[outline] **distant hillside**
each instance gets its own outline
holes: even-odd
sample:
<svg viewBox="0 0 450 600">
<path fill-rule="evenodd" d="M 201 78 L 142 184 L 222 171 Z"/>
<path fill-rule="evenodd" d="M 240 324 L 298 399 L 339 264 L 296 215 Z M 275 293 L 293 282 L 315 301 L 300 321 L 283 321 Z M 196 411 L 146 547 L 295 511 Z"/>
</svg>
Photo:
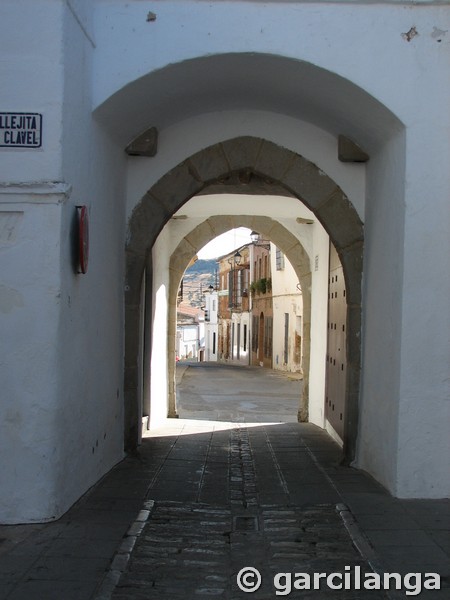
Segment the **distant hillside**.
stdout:
<svg viewBox="0 0 450 600">
<path fill-rule="evenodd" d="M 186 270 L 183 279 L 183 301 L 194 307 L 199 307 L 204 305 L 204 294 L 207 292 L 210 285 L 216 287 L 216 278 L 215 274 L 218 266 L 214 259 L 208 260 L 198 260 L 190 267 Z"/>
<path fill-rule="evenodd" d="M 187 269 L 185 274 L 197 273 L 198 274 L 214 274 L 217 267 L 217 263 L 215 259 L 210 259 L 208 260 L 198 259 L 192 266 Z"/>
</svg>

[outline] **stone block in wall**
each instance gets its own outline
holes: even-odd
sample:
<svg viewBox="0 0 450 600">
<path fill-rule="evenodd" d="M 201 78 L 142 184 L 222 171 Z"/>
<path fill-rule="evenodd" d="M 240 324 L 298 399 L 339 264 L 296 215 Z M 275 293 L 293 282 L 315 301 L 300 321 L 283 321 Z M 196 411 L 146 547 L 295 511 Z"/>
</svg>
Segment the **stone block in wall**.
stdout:
<svg viewBox="0 0 450 600">
<path fill-rule="evenodd" d="M 335 182 L 330 178 L 313 163 L 298 155 L 292 163 L 283 177 L 282 183 L 296 196 L 301 199 L 305 203 L 307 207 L 314 211 L 323 203 L 335 192 L 337 187 Z"/>
</svg>

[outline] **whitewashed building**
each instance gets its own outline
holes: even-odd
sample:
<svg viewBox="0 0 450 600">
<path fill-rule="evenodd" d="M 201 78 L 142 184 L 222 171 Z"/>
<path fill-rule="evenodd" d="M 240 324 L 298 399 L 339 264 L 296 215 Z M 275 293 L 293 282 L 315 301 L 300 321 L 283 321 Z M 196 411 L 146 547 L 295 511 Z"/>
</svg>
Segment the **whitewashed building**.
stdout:
<svg viewBox="0 0 450 600">
<path fill-rule="evenodd" d="M 177 326 L 176 359 L 181 360 L 194 360 L 199 361 L 204 360 L 205 348 L 205 318 L 204 314 L 200 309 L 181 303 L 177 309 Z"/>
<path fill-rule="evenodd" d="M 302 320 L 303 312 L 301 288 L 295 271 L 283 252 L 271 243 L 270 257 L 271 261 L 272 295 L 273 313 L 273 359 L 272 363 L 274 369 L 291 372 L 301 373 L 302 341 L 303 327 Z"/>
<path fill-rule="evenodd" d="M 396 496 L 441 498 L 450 494 L 449 459 L 449 273 L 450 121 L 450 8 L 447 2 L 394 0 L 376 3 L 363 1 L 259 2 L 183 0 L 2 0 L 0 7 L 0 359 L 0 521 L 7 523 L 55 520 L 138 443 L 143 414 L 151 414 L 151 424 L 175 415 L 176 294 L 184 269 L 197 250 L 222 232 L 241 225 L 260 232 L 286 254 L 299 278 L 303 294 L 302 339 L 306 396 L 300 400 L 302 416 L 325 428 L 328 250 L 326 240 L 319 249 L 305 241 L 301 214 L 305 206 L 324 227 L 340 260 L 345 286 L 345 404 L 341 419 L 346 460 L 370 473 Z"/>
<path fill-rule="evenodd" d="M 218 328 L 219 360 L 232 363 L 246 365 L 250 364 L 250 310 L 251 300 L 249 290 L 251 266 L 250 258 L 252 246 L 244 245 L 217 259 L 219 270 L 218 310 Z M 227 201 L 227 195 L 223 199 Z"/>
</svg>

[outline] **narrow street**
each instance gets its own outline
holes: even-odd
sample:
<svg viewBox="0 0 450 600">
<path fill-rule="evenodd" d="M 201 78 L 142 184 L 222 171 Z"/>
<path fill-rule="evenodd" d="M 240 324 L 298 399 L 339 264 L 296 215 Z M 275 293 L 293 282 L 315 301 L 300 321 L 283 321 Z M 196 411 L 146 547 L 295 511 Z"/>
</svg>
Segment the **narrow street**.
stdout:
<svg viewBox="0 0 450 600">
<path fill-rule="evenodd" d="M 179 362 L 178 369 L 177 401 L 179 417 L 187 419 L 203 419 L 220 421 L 262 423 L 273 422 L 296 422 L 303 382 L 295 373 L 286 374 L 282 372 L 253 366 L 235 366 L 231 364 L 207 363 L 193 363 L 186 366 Z"/>
<path fill-rule="evenodd" d="M 238 600 L 248 594 L 237 586 L 237 574 L 245 567 L 257 568 L 261 576 L 261 584 L 251 597 L 265 600 L 290 593 L 303 598 L 396 598 L 399 592 L 391 590 L 387 596 L 383 591 L 350 589 L 337 591 L 322 584 L 319 589 L 294 589 L 292 581 L 273 579 L 279 573 L 326 573 L 383 570 L 405 573 L 418 570 L 438 570 L 448 563 L 447 557 L 420 528 L 408 506 L 392 498 L 372 479 L 357 471 L 340 465 L 341 454 L 338 445 L 324 432 L 313 425 L 296 423 L 302 381 L 292 376 L 261 368 L 201 363 L 179 367 L 177 394 L 179 418 L 162 431 L 164 439 L 154 432 L 148 438 L 159 446 L 160 461 L 147 493 L 149 515 L 119 582 L 112 595 L 113 600 L 132 600 L 182 598 L 220 598 Z M 415 540 L 428 546 L 420 557 L 409 552 Z M 448 590 L 423 592 L 424 597 L 445 598 Z"/>
<path fill-rule="evenodd" d="M 295 418 L 301 381 L 269 370 L 213 365 L 179 366 L 177 391 L 180 418 L 168 420 L 161 428 L 148 432 L 137 455 L 126 458 L 56 523 L 0 528 L 0 600 L 101 600 L 244 599 L 251 589 L 238 587 L 238 575 L 246 567 L 257 569 L 241 580 L 241 587 L 261 583 L 249 597 L 266 600 L 285 595 L 304 598 L 373 599 L 410 597 L 402 590 L 357 589 L 358 572 L 362 582 L 367 573 L 440 573 L 442 589 L 423 590 L 419 598 L 438 600 L 449 597 L 449 542 L 450 514 L 448 501 L 403 501 L 391 497 L 380 485 L 362 472 L 340 465 L 340 447 L 322 430 L 310 424 L 298 424 Z M 313 589 L 314 574 L 336 574 L 330 584 L 348 581 L 348 589 L 332 589 L 324 578 L 319 579 L 320 589 Z M 303 578 L 293 587 L 299 572 Z"/>
</svg>

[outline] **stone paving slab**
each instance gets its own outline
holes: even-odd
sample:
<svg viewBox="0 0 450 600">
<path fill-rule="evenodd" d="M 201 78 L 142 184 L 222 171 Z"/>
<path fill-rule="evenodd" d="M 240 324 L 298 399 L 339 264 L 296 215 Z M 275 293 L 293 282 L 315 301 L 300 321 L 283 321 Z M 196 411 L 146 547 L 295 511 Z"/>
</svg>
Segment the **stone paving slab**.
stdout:
<svg viewBox="0 0 450 600">
<path fill-rule="evenodd" d="M 212 598 L 237 600 L 246 596 L 237 584 L 237 575 L 242 568 L 250 566 L 258 569 L 262 577 L 262 586 L 250 596 L 258 599 L 275 597 L 274 577 L 277 573 L 297 571 L 310 574 L 318 570 L 332 573 L 359 566 L 363 572 L 371 572 L 370 566 L 361 559 L 333 505 L 312 506 L 306 509 L 293 507 L 261 506 L 250 514 L 241 511 L 233 517 L 233 509 L 229 507 L 171 502 L 156 502 L 154 509 L 136 545 L 127 569 L 112 595 L 112 600 L 134 600 L 158 598 L 162 600 L 173 598 Z M 378 600 L 385 597 L 382 592 L 349 592 L 340 597 Z M 333 593 L 322 586 L 321 590 L 312 592 L 311 597 L 332 597 Z"/>
<path fill-rule="evenodd" d="M 186 584 L 183 598 L 215 598 L 214 590 L 223 589 L 234 599 L 232 574 L 241 564 L 241 558 L 249 556 L 266 568 L 264 582 L 270 581 L 273 566 L 285 565 L 286 571 L 297 570 L 302 564 L 301 552 L 309 556 L 309 567 L 319 568 L 336 564 L 324 555 L 336 551 L 335 543 L 345 541 L 321 519 L 324 537 L 315 545 L 325 554 L 311 558 L 306 532 L 300 540 L 290 539 L 306 512 L 322 505 L 332 512 L 336 503 L 347 505 L 363 539 L 368 540 L 370 561 L 388 572 L 432 571 L 441 573 L 443 589 L 421 592 L 421 600 L 450 599 L 450 501 L 396 500 L 368 475 L 340 464 L 340 448 L 325 432 L 310 424 L 274 421 L 251 422 L 250 417 L 256 413 L 254 405 L 249 410 L 244 423 L 178 419 L 169 420 L 147 434 L 137 455 L 127 457 L 92 489 L 58 522 L 38 525 L 0 526 L 0 600 L 110 600 L 121 575 L 134 558 L 147 526 L 142 513 L 150 513 L 147 504 L 153 498 L 157 511 L 164 506 L 183 506 L 225 511 L 221 518 L 211 517 L 216 526 L 206 534 L 184 515 L 187 532 L 195 528 L 191 546 L 183 554 L 191 563 L 187 581 L 199 576 L 200 566 L 206 561 L 203 542 L 223 541 L 221 526 L 230 532 L 226 555 L 231 569 L 225 577 L 217 564 L 201 594 L 191 595 Z M 142 553 L 142 560 L 160 561 L 159 569 L 172 569 L 163 560 L 177 560 L 177 526 L 173 531 L 166 522 L 165 557 L 161 556 L 155 540 L 147 540 L 148 554 Z M 163 594 L 155 585 L 150 595 L 149 589 L 133 588 L 134 599 L 175 598 L 180 589 L 180 578 L 174 577 Z M 295 590 L 291 595 L 303 598 L 356 598 L 352 592 L 322 590 L 319 594 Z M 263 387 L 266 394 L 273 382 L 273 399 L 280 401 L 279 377 L 259 378 L 254 374 L 251 385 Z M 240 531 L 235 518 L 239 516 L 257 517 L 260 530 Z M 278 597 L 272 588 L 264 587 L 259 592 L 247 596 L 264 599 Z M 140 576 L 145 582 L 152 581 L 153 571 L 140 570 Z M 229 366 L 226 378 L 237 377 Z M 201 390 L 201 376 L 195 385 Z M 267 394 L 262 404 L 269 403 Z"/>
</svg>

